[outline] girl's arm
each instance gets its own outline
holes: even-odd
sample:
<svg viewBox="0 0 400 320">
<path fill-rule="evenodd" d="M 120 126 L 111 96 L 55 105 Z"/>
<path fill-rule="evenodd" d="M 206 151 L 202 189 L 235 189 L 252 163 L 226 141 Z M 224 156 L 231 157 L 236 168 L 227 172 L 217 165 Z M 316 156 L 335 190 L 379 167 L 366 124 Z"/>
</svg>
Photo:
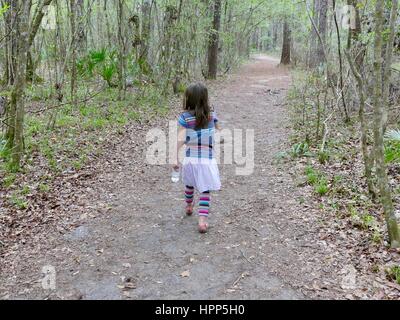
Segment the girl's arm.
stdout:
<svg viewBox="0 0 400 320">
<path fill-rule="evenodd" d="M 178 152 L 185 143 L 186 139 L 186 128 L 179 126 L 178 129 L 178 135 L 177 152 Z"/>
<path fill-rule="evenodd" d="M 215 109 L 213 109 L 212 114 L 213 112 L 214 119 L 214 123 L 215 129 L 218 129 L 216 130 L 221 131 L 222 128 L 221 127 L 220 122 L 217 116 Z"/>
<path fill-rule="evenodd" d="M 175 165 L 174 163 L 174 168 L 178 168 L 179 166 L 179 152 L 182 147 L 185 143 L 186 139 L 186 130 L 184 127 L 180 126 L 178 126 L 178 132 L 177 151 L 176 153 L 177 157 Z"/>
<path fill-rule="evenodd" d="M 215 124 L 215 126 L 216 130 L 220 132 L 222 129 L 219 121 L 218 120 Z M 224 138 L 222 137 L 220 137 L 220 143 L 223 144 L 224 144 Z"/>
</svg>

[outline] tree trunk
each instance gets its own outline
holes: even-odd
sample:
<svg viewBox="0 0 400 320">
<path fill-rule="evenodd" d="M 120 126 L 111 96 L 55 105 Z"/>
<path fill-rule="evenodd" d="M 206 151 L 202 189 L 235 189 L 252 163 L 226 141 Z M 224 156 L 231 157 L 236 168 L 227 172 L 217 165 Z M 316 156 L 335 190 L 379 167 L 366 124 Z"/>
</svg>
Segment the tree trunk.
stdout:
<svg viewBox="0 0 400 320">
<path fill-rule="evenodd" d="M 14 83 L 15 77 L 15 73 L 17 50 L 17 40 L 18 40 L 16 24 L 17 20 L 16 17 L 17 7 L 17 3 L 18 2 L 14 1 L 9 2 L 10 7 L 8 11 L 6 12 L 5 17 L 5 22 L 6 46 L 6 55 L 7 53 L 6 61 L 5 83 L 11 87 Z"/>
<path fill-rule="evenodd" d="M 207 77 L 210 79 L 216 79 L 217 75 L 218 67 L 218 58 L 219 36 L 220 25 L 221 9 L 221 0 L 214 0 L 214 4 L 213 15 L 214 16 L 213 21 L 212 29 L 210 31 L 208 51 L 208 73 Z"/>
<path fill-rule="evenodd" d="M 23 139 L 24 107 L 24 98 L 23 98 L 26 82 L 26 75 L 27 55 L 29 48 L 29 21 L 31 5 L 31 1 L 23 0 L 16 1 L 18 10 L 15 26 L 18 33 L 16 63 L 14 71 L 15 73 L 15 80 L 11 96 L 11 106 L 13 118 L 13 134 L 8 136 L 9 139 L 13 139 L 11 145 L 12 155 L 12 165 L 14 169 L 18 169 L 20 166 L 20 162 L 23 154 L 24 146 Z"/>
<path fill-rule="evenodd" d="M 283 42 L 282 49 L 281 62 L 279 62 L 283 65 L 289 65 L 291 62 L 291 32 L 287 19 L 285 19 L 283 26 Z"/>
<path fill-rule="evenodd" d="M 85 29 L 84 16 L 85 18 L 84 0 L 76 0 L 76 12 L 75 10 L 76 17 L 75 15 L 76 21 L 76 44 L 77 52 L 79 52 L 79 55 L 86 51 L 87 47 L 87 34 Z M 87 14 L 87 17 L 90 17 L 90 14 Z"/>
<path fill-rule="evenodd" d="M 354 58 L 350 55 L 349 50 L 346 53 L 346 55 L 352 72 L 355 77 L 357 83 L 357 87 L 359 98 L 359 118 L 361 130 L 361 148 L 363 157 L 364 167 L 364 172 L 367 183 L 369 193 L 374 199 L 376 196 L 375 188 L 374 186 L 372 173 L 373 163 L 373 154 L 369 151 L 368 142 L 368 123 L 365 114 L 366 99 L 365 94 L 365 83 L 364 79 L 361 74 L 361 69 L 354 60 Z"/>
<path fill-rule="evenodd" d="M 9 73 L 10 70 L 9 65 L 10 64 L 9 59 L 10 55 L 9 52 L 10 34 L 9 30 L 11 30 L 11 23 L 9 22 L 10 16 L 10 11 L 5 13 L 4 18 L 4 27 L 5 25 L 4 32 L 5 36 L 4 41 L 5 39 L 4 54 L 4 61 L 3 65 L 4 69 L 4 73 L 2 81 L 3 84 L 8 84 L 10 76 Z M 3 5 L 5 3 L 1 2 L 2 6 Z"/>
<path fill-rule="evenodd" d="M 26 80 L 30 82 L 31 82 L 34 80 L 35 70 L 33 59 L 31 51 L 29 51 L 28 54 L 27 58 L 26 75 Z"/>
<path fill-rule="evenodd" d="M 111 48 L 112 46 L 112 38 L 110 24 L 109 20 L 107 4 L 107 0 L 104 0 L 103 6 L 103 10 L 105 17 L 106 24 L 107 38 L 108 47 Z"/>
<path fill-rule="evenodd" d="M 119 101 L 125 98 L 126 81 L 125 70 L 125 44 L 123 31 L 124 19 L 124 0 L 118 0 L 118 10 L 117 8 L 118 16 L 118 57 L 119 55 L 118 62 L 118 71 L 119 85 L 118 83 L 119 91 Z"/>
<path fill-rule="evenodd" d="M 148 58 L 150 45 L 149 40 L 150 42 L 151 20 L 151 4 L 150 0 L 145 0 L 142 5 L 142 30 L 141 34 L 140 59 L 141 59 L 147 64 L 149 63 Z"/>
<path fill-rule="evenodd" d="M 316 57 L 317 45 L 319 42 L 319 38 L 317 32 L 314 27 L 312 27 L 310 35 L 310 42 L 309 49 L 308 64 L 307 64 L 309 68 L 313 68 L 317 65 L 316 61 Z M 313 0 L 313 5 L 312 18 L 316 26 L 318 27 L 319 16 L 320 8 L 320 1 L 322 0 Z"/>
<path fill-rule="evenodd" d="M 13 1 L 9 3 L 10 7 L 6 14 L 5 19 L 5 24 L 6 28 L 5 32 L 7 36 L 6 38 L 7 54 L 6 68 L 5 81 L 8 86 L 14 86 L 16 79 L 17 68 L 18 40 L 17 35 L 19 31 L 19 24 L 20 18 L 17 14 L 19 9 L 19 5 L 17 1 Z M 7 126 L 6 134 L 7 148 L 12 149 L 14 144 L 15 130 L 15 125 L 17 101 L 12 94 L 10 103 L 6 111 L 6 116 Z"/>
<path fill-rule="evenodd" d="M 29 36 L 29 48 L 31 48 L 40 26 L 45 13 L 44 10 L 45 7 L 51 4 L 52 0 L 43 0 L 39 5 L 37 11 L 37 13 L 33 20 Z M 35 70 L 35 65 L 33 61 L 33 57 L 30 49 L 28 53 L 27 64 L 27 73 L 26 78 L 27 76 L 27 81 L 32 81 L 34 80 Z"/>
<path fill-rule="evenodd" d="M 364 59 L 366 52 L 366 46 L 360 41 L 359 37 L 362 33 L 362 29 L 359 9 L 357 5 L 357 0 L 347 0 L 347 4 L 355 9 L 356 17 L 356 23 L 355 28 L 349 28 L 348 40 L 347 44 L 347 48 L 351 51 L 356 63 L 357 68 L 361 71 Z"/>
<path fill-rule="evenodd" d="M 275 22 L 273 22 L 272 33 L 272 49 L 275 50 L 276 50 L 277 46 L 278 36 L 278 24 Z"/>
<path fill-rule="evenodd" d="M 374 57 L 374 74 L 375 78 L 374 91 L 374 148 L 375 154 L 376 172 L 381 204 L 382 204 L 387 225 L 391 247 L 400 247 L 400 235 L 394 210 L 391 193 L 389 185 L 387 171 L 384 154 L 384 143 L 383 139 L 385 120 L 385 113 L 389 103 L 386 99 L 386 93 L 383 88 L 389 85 L 386 81 L 388 81 L 387 74 L 383 75 L 383 65 L 384 63 L 382 54 L 383 44 L 383 22 L 384 0 L 377 0 L 376 4 L 375 21 L 375 34 Z M 396 9 L 394 14 L 392 11 L 392 16 L 397 15 L 397 10 L 398 0 L 393 0 L 392 8 Z M 387 59 L 391 60 L 392 52 L 386 58 L 386 63 L 391 63 Z M 393 43 L 387 43 L 391 47 L 390 52 L 393 48 Z M 380 79 L 384 79 L 383 86 Z M 391 25 L 393 30 L 394 25 Z"/>
<path fill-rule="evenodd" d="M 344 114 L 345 114 L 345 122 L 348 123 L 350 122 L 350 119 L 347 108 L 347 104 L 345 94 L 344 82 L 343 71 L 342 47 L 341 42 L 341 38 L 339 25 L 337 20 L 336 9 L 336 0 L 332 0 L 333 9 L 334 15 L 334 20 L 336 29 L 337 39 L 337 44 L 339 63 L 340 88 L 341 95 Z"/>
<path fill-rule="evenodd" d="M 318 26 L 319 32 L 321 39 L 319 39 L 316 52 L 316 57 L 315 66 L 319 66 L 325 62 L 324 51 L 324 47 L 326 47 L 326 42 L 327 22 L 328 0 L 320 0 L 319 9 L 318 22 Z"/>
<path fill-rule="evenodd" d="M 352 45 L 352 42 L 357 41 L 359 36 L 361 32 L 361 22 L 360 18 L 359 9 L 357 5 L 357 0 L 347 0 L 347 4 L 348 6 L 352 6 L 354 8 L 356 15 L 356 23 L 355 28 L 350 27 L 349 29 L 348 36 L 347 48 L 350 49 Z"/>
<path fill-rule="evenodd" d="M 76 89 L 77 69 L 76 65 L 77 57 L 77 38 L 76 21 L 77 5 L 77 1 L 79 0 L 71 0 L 70 3 L 70 14 L 71 36 L 71 78 L 70 95 L 70 99 L 75 106 L 76 102 Z"/>
<path fill-rule="evenodd" d="M 170 72 L 167 79 L 172 78 L 173 84 L 173 88 L 174 94 L 178 94 L 181 83 L 184 71 L 183 70 L 184 66 L 183 65 L 185 53 L 182 48 L 181 44 L 184 40 L 182 38 L 182 33 L 177 33 L 174 37 L 173 47 L 174 61 L 173 63 L 174 67 Z M 178 10 L 177 12 L 176 21 L 177 25 L 180 25 L 182 12 L 183 0 L 179 0 Z"/>
</svg>

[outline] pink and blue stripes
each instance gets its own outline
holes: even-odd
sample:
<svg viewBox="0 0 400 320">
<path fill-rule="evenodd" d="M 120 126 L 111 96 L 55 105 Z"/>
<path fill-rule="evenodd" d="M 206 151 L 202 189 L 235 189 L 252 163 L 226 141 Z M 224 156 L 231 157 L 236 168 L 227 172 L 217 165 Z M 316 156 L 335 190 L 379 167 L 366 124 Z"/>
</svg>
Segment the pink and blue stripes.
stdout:
<svg viewBox="0 0 400 320">
<path fill-rule="evenodd" d="M 209 213 L 210 203 L 210 195 L 209 191 L 208 191 L 201 193 L 199 201 L 199 208 L 198 212 L 199 216 L 203 216 L 208 217 Z"/>
<path fill-rule="evenodd" d="M 214 143 L 215 126 L 218 121 L 215 111 L 210 113 L 209 123 L 207 128 L 200 129 L 196 129 L 196 117 L 190 112 L 184 112 L 179 116 L 178 121 L 179 125 L 187 129 L 186 132 L 186 138 L 185 142 L 186 146 L 186 157 L 199 158 L 203 158 L 214 159 L 213 147 Z"/>
<path fill-rule="evenodd" d="M 192 204 L 193 202 L 194 191 L 194 187 L 188 186 L 186 186 L 185 189 L 185 200 L 187 204 Z"/>
<path fill-rule="evenodd" d="M 200 194 L 199 203 L 198 215 L 208 217 L 209 213 L 211 197 L 210 199 L 210 193 L 211 192 L 207 191 Z M 188 205 L 192 205 L 194 200 L 194 187 L 190 186 L 185 186 L 185 200 Z"/>
</svg>

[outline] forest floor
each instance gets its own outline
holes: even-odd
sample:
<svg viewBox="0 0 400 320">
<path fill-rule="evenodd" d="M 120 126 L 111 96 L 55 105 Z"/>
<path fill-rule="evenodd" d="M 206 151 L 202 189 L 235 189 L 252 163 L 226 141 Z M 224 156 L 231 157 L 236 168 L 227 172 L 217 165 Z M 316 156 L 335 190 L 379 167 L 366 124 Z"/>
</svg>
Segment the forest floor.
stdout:
<svg viewBox="0 0 400 320">
<path fill-rule="evenodd" d="M 0 286 L 0 298 L 7 299 L 210 299 L 331 299 L 384 297 L 382 291 L 372 285 L 374 275 L 358 275 L 348 256 L 334 253 L 338 251 L 329 240 L 321 236 L 321 216 L 316 201 L 295 184 L 293 163 L 279 161 L 279 153 L 287 148 L 290 126 L 285 100 L 291 79 L 288 69 L 278 67 L 279 61 L 264 55 L 257 55 L 233 74 L 210 86 L 211 98 L 224 128 L 255 129 L 255 172 L 248 176 L 235 176 L 235 165 L 220 165 L 223 190 L 213 194 L 209 233 L 202 235 L 197 233 L 197 217 L 184 217 L 183 185 L 171 183 L 169 165 L 155 166 L 146 164 L 145 153 L 147 145 L 145 139 L 148 128 L 159 127 L 167 131 L 167 120 L 158 118 L 140 128 L 133 126 L 127 130 L 127 135 L 106 152 L 97 162 L 82 169 L 74 178 L 78 183 L 64 179 L 63 184 L 68 187 L 69 198 L 68 216 L 61 215 L 57 224 L 70 227 L 43 228 L 43 234 L 3 257 Z M 47 291 L 42 288 L 43 266 L 54 266 L 56 273 L 56 289 Z M 171 110 L 170 119 L 175 119 L 181 104 Z"/>
</svg>

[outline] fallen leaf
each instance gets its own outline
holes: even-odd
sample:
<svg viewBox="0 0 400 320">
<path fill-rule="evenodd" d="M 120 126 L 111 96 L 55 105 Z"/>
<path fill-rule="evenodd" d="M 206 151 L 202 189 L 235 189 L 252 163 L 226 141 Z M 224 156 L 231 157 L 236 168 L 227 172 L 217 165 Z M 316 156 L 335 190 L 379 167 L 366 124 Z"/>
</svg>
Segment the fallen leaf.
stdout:
<svg viewBox="0 0 400 320">
<path fill-rule="evenodd" d="M 181 273 L 181 277 L 189 277 L 190 275 L 190 271 L 186 270 L 188 271 L 185 271 Z"/>
</svg>

